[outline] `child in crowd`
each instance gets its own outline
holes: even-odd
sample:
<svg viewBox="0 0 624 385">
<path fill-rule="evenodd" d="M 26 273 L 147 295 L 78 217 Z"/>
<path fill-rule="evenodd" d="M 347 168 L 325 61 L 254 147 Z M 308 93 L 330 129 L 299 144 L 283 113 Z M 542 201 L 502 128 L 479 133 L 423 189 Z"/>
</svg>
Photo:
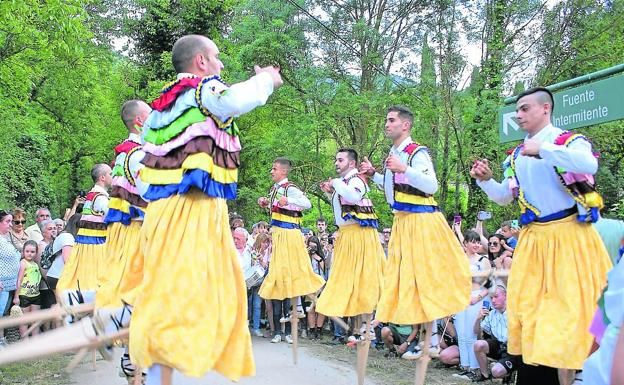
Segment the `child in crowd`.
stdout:
<svg viewBox="0 0 624 385">
<path fill-rule="evenodd" d="M 16 295 L 13 302 L 21 308 L 24 313 L 36 311 L 40 309 L 41 305 L 41 296 L 39 287 L 42 277 L 40 267 L 35 261 L 38 251 L 38 244 L 33 240 L 28 240 L 24 245 L 22 252 L 22 259 L 20 262 L 20 267 L 17 280 L 17 285 L 18 295 Z M 19 327 L 22 338 L 27 336 L 25 335 L 29 325 L 23 325 Z M 34 335 L 38 334 L 38 328 L 35 328 L 31 334 Z"/>
<path fill-rule="evenodd" d="M 501 231 L 500 229 L 501 234 L 505 237 L 506 241 L 506 245 L 505 249 L 513 252 L 516 246 L 518 234 L 520 229 L 517 220 L 510 220 L 504 221 L 501 225 Z"/>
<path fill-rule="evenodd" d="M 268 268 L 268 260 L 271 241 L 270 237 L 266 232 L 262 231 L 257 233 L 251 252 L 251 264 L 254 265 L 258 264 L 264 268 L 266 272 Z M 258 293 L 261 284 L 258 285 L 249 289 L 249 308 L 251 311 L 252 331 L 252 335 L 259 337 L 263 337 L 263 333 L 259 330 L 260 326 L 261 310 L 262 300 Z"/>
<path fill-rule="evenodd" d="M 325 264 L 325 257 L 322 244 L 316 236 L 313 236 L 308 239 L 307 244 L 309 254 L 312 265 L 313 271 L 325 279 L 327 279 L 327 274 Z M 316 312 L 316 308 L 315 304 L 313 304 L 307 308 L 307 314 L 308 328 L 307 335 L 309 339 L 316 340 L 321 339 L 323 325 L 325 320 L 325 316 Z M 320 291 L 316 294 L 320 296 Z"/>
</svg>

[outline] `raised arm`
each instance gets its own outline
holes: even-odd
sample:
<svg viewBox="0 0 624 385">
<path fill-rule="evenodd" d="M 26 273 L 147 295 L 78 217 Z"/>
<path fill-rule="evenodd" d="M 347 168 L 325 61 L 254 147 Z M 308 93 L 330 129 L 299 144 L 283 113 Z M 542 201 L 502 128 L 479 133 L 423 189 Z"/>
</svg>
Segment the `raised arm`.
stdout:
<svg viewBox="0 0 624 385">
<path fill-rule="evenodd" d="M 545 160 L 553 166 L 562 168 L 567 171 L 575 173 L 588 174 L 595 174 L 598 168 L 598 162 L 592 152 L 592 146 L 586 139 L 582 138 L 575 139 L 567 146 L 545 142 L 541 144 L 539 151 L 540 157 Z"/>
<path fill-rule="evenodd" d="M 470 171 L 471 177 L 475 178 L 478 186 L 487 194 L 490 199 L 500 205 L 507 205 L 513 201 L 513 196 L 508 184 L 508 180 L 506 179 L 499 183 L 493 179 L 493 174 L 489 166 L 489 163 L 487 159 L 483 159 L 475 162 Z"/>
<path fill-rule="evenodd" d="M 293 186 L 288 187 L 288 196 L 285 197 L 288 204 L 292 204 L 300 207 L 303 209 L 307 209 L 311 208 L 311 202 L 307 197 L 300 189 Z"/>
</svg>

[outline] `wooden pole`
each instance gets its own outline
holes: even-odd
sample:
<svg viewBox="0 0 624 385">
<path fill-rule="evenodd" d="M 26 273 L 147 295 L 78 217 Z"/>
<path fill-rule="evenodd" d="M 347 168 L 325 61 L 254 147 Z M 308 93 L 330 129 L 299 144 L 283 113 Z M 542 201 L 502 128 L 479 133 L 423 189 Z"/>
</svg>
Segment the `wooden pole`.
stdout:
<svg viewBox="0 0 624 385">
<path fill-rule="evenodd" d="M 424 324 L 425 328 L 425 338 L 424 343 L 422 349 L 422 355 L 418 360 L 416 370 L 415 385 L 424 385 L 424 380 L 425 382 L 427 368 L 431 358 L 429 355 L 429 351 L 431 339 L 432 331 L 432 322 L 427 322 L 429 323 Z"/>
<path fill-rule="evenodd" d="M 362 340 L 356 342 L 357 350 L 357 377 L 358 385 L 362 385 L 364 384 L 366 368 L 368 359 L 369 352 L 371 341 L 369 340 L 369 336 L 371 328 L 371 315 L 369 314 L 364 315 L 366 327 L 365 328 L 365 332 Z"/>
<path fill-rule="evenodd" d="M 293 361 L 296 366 L 298 359 L 298 315 L 296 310 L 297 304 L 297 297 L 293 297 L 291 300 L 291 314 L 290 318 L 291 324 L 291 335 L 293 343 L 292 344 Z"/>
</svg>

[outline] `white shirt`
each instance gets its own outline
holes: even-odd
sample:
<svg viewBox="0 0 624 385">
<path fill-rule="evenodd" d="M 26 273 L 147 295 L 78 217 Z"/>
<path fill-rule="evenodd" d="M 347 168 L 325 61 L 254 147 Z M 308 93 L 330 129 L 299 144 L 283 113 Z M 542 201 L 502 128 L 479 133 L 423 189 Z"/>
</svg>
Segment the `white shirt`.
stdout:
<svg viewBox="0 0 624 385">
<path fill-rule="evenodd" d="M 354 204 L 362 199 L 368 190 L 368 187 L 361 178 L 354 177 L 349 180 L 348 184 L 343 181 L 357 174 L 357 169 L 353 169 L 347 173 L 344 177 L 336 178 L 331 181 L 331 186 L 335 189 L 335 194 L 327 194 L 332 201 L 335 222 L 338 227 L 350 224 L 357 223 L 355 220 L 351 220 L 345 221 L 342 217 L 342 209 L 340 201 L 340 195 L 346 203 Z"/>
<path fill-rule="evenodd" d="M 311 203 L 304 193 L 296 186 L 291 184 L 287 190 L 287 203 L 297 206 L 305 210 L 311 208 Z M 280 197 L 286 195 L 286 188 L 282 187 L 288 182 L 288 178 L 285 178 L 280 181 L 272 186 L 278 190 L 275 196 L 276 201 L 280 199 Z M 271 206 L 273 203 L 271 201 Z"/>
<path fill-rule="evenodd" d="M 427 194 L 434 194 L 438 188 L 438 184 L 435 171 L 430 157 L 427 150 L 419 150 L 413 157 L 405 172 L 407 183 L 411 186 L 418 189 Z M 392 206 L 394 202 L 394 173 L 384 167 L 385 174 L 375 173 L 373 180 L 379 187 L 384 190 L 387 202 Z M 404 150 L 412 141 L 411 137 L 407 137 L 399 146 L 393 146 L 388 155 L 397 155 L 405 165 L 407 163 L 409 156 Z"/>
<path fill-rule="evenodd" d="M 139 149 L 132 152 L 128 160 L 128 166 L 130 173 L 134 179 L 136 188 L 138 192 L 141 197 L 148 191 L 149 185 L 142 182 L 140 178 L 140 170 L 146 167 L 141 162 L 145 156 L 145 152 L 141 149 Z M 138 134 L 130 133 L 128 139 L 130 141 L 138 143 L 143 144 L 142 137 Z"/>
<path fill-rule="evenodd" d="M 481 329 L 488 334 L 492 336 L 497 340 L 502 343 L 506 343 L 508 339 L 508 328 L 506 311 L 501 312 L 493 308 L 489 313 L 481 322 Z"/>
<path fill-rule="evenodd" d="M 97 212 L 103 212 L 103 216 L 105 217 L 108 211 L 109 201 L 109 196 L 107 190 L 102 187 L 96 184 L 91 191 L 96 192 L 101 194 L 96 197 L 92 204 L 92 211 Z"/>
<path fill-rule="evenodd" d="M 558 166 L 569 172 L 584 174 L 596 174 L 598 163 L 592 152 L 591 144 L 585 140 L 574 140 L 569 146 L 555 145 L 554 140 L 564 131 L 549 124 L 536 134 L 533 138 L 543 142 L 539 153 L 540 159 L 519 154 L 516 160 L 515 172 L 520 186 L 524 192 L 526 200 L 540 211 L 540 218 L 569 208 L 577 204 L 564 188 L 554 167 Z M 514 200 L 507 178 L 499 183 L 492 178 L 486 181 L 477 181 L 477 183 L 488 196 L 492 200 L 500 205 L 507 205 Z M 525 141 L 529 139 L 527 135 Z"/>
<path fill-rule="evenodd" d="M 42 241 L 43 240 L 43 236 L 39 227 L 39 226 L 38 222 L 34 224 L 25 229 L 24 231 L 27 236 L 29 240 L 33 240 L 38 243 Z"/>
<path fill-rule="evenodd" d="M 52 248 L 53 255 L 62 250 L 66 246 L 74 246 L 75 242 L 73 235 L 69 233 L 63 232 L 54 240 Z M 64 268 L 65 263 L 61 253 L 59 253 L 55 258 L 47 274 L 48 277 L 56 278 L 59 279 Z"/>
<path fill-rule="evenodd" d="M 237 250 L 238 255 L 241 268 L 243 272 L 251 266 L 251 254 L 250 249 L 249 247 L 245 247 L 243 251 Z"/>
</svg>

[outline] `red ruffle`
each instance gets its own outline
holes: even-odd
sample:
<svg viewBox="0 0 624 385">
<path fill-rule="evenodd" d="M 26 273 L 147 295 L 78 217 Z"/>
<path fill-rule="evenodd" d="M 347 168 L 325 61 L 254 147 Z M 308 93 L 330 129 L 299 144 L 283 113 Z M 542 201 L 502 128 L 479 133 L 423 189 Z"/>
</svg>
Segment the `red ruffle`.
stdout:
<svg viewBox="0 0 624 385">
<path fill-rule="evenodd" d="M 114 147 L 115 154 L 118 155 L 121 153 L 126 153 L 128 152 L 134 148 L 140 146 L 140 144 L 129 140 L 127 140 Z"/>
<path fill-rule="evenodd" d="M 161 112 L 170 107 L 174 103 L 178 96 L 188 88 L 197 88 L 198 84 L 203 79 L 200 77 L 194 77 L 192 78 L 183 78 L 178 80 L 171 86 L 165 88 L 162 92 L 160 96 L 151 103 L 151 107 L 157 111 Z"/>
</svg>

